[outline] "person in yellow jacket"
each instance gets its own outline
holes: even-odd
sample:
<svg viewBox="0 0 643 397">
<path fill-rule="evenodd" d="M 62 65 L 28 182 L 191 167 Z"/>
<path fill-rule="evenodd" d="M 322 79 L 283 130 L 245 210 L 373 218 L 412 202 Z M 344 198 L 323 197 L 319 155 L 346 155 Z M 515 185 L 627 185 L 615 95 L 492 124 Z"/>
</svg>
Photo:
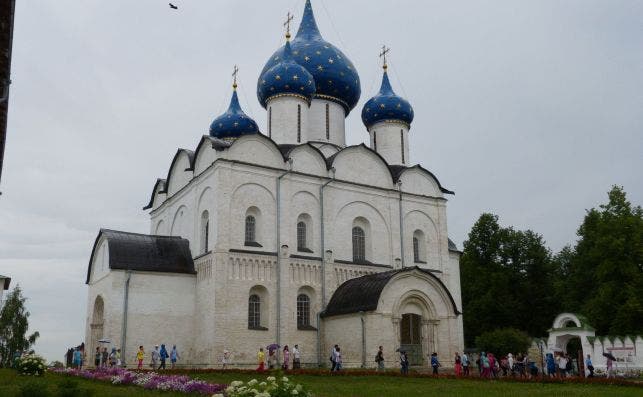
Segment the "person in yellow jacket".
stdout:
<svg viewBox="0 0 643 397">
<path fill-rule="evenodd" d="M 258 366 L 257 371 L 261 371 L 260 372 L 265 370 L 265 354 L 263 348 L 260 348 L 258 353 L 257 354 Z"/>
<path fill-rule="evenodd" d="M 138 362 L 138 370 L 141 370 L 143 366 L 143 362 L 145 355 L 144 349 L 143 346 L 139 346 L 139 350 L 137 351 L 136 358 Z"/>
</svg>

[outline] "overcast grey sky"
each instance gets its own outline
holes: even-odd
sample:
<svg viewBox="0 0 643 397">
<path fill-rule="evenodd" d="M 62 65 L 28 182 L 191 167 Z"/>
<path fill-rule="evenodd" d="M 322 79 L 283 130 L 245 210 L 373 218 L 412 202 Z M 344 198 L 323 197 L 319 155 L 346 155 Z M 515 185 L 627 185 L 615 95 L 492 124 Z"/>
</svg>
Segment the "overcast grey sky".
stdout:
<svg viewBox="0 0 643 397">
<path fill-rule="evenodd" d="M 213 118 L 225 109 L 231 92 L 230 72 L 235 63 L 240 66 L 241 105 L 264 128 L 265 116 L 254 95 L 259 72 L 270 55 L 283 41 L 282 23 L 288 10 L 296 14 L 296 30 L 305 0 L 174 0 L 180 10 L 172 11 L 164 0 L 111 1 L 36 0 L 17 2 L 8 136 L 0 199 L 0 274 L 11 276 L 26 292 L 32 327 L 42 333 L 36 349 L 51 359 L 60 359 L 66 348 L 83 340 L 86 303 L 85 274 L 92 244 L 100 227 L 148 233 L 148 216 L 142 211 L 157 177 L 164 177 L 177 147 L 193 149 Z M 378 89 L 381 76 L 378 53 L 383 42 L 392 48 L 390 59 L 393 88 L 413 104 L 416 116 L 410 135 L 411 158 L 436 174 L 444 186 L 455 191 L 448 208 L 450 235 L 460 248 L 472 224 L 484 210 L 498 214 L 503 224 L 540 232 L 554 251 L 573 241 L 585 210 L 603 203 L 612 184 L 624 186 L 632 202 L 643 203 L 643 1 L 592 0 L 540 1 L 312 0 L 322 34 L 351 57 L 362 79 L 362 99 L 347 121 L 348 143 L 366 142 L 368 136 L 360 120 L 361 105 Z"/>
</svg>

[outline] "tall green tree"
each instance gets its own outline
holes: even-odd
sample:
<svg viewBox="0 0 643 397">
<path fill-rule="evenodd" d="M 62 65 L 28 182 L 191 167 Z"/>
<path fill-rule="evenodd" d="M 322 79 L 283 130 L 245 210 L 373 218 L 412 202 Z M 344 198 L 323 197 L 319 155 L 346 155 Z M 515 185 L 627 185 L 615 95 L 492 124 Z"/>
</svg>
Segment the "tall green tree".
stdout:
<svg viewBox="0 0 643 397">
<path fill-rule="evenodd" d="M 558 256 L 559 271 L 566 277 L 560 285 L 558 294 L 564 301 L 567 310 L 578 311 L 587 316 L 589 321 L 596 329 L 598 334 L 609 334 L 616 335 L 643 333 L 643 212 L 640 206 L 633 207 L 628 200 L 622 187 L 614 186 L 608 194 L 609 202 L 589 210 L 578 230 L 579 239 L 575 247 L 562 252 Z"/>
<path fill-rule="evenodd" d="M 541 236 L 531 231 L 521 231 L 501 227 L 495 214 L 483 213 L 474 225 L 464 246 L 461 262 L 461 275 L 465 336 L 467 346 L 474 346 L 476 336 L 501 328 L 511 327 L 522 330 L 533 336 L 543 336 L 558 309 L 554 293 L 554 269 L 551 254 L 545 245 Z"/>
<path fill-rule="evenodd" d="M 21 288 L 17 285 L 8 296 L 0 313 L 0 366 L 6 367 L 10 367 L 15 353 L 28 350 L 35 342 L 40 335 L 37 331 L 27 337 L 28 325 L 28 319 L 30 314 L 25 307 L 26 298 L 22 294 Z"/>
</svg>

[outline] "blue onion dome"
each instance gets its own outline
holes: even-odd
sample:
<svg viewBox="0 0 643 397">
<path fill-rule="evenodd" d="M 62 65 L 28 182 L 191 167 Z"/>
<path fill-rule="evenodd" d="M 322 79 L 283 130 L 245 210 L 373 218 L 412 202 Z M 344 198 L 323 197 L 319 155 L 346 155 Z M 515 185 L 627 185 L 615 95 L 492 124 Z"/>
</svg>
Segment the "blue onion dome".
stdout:
<svg viewBox="0 0 643 397">
<path fill-rule="evenodd" d="M 330 100 L 343 106 L 347 116 L 358 102 L 361 94 L 360 81 L 358 74 L 353 64 L 343 52 L 323 39 L 316 22 L 310 0 L 306 0 L 304 12 L 297 34 L 291 43 L 293 59 L 313 76 L 316 87 L 314 98 Z M 285 50 L 285 45 L 275 52 L 264 67 L 261 76 L 265 75 L 267 71 L 279 63 L 283 59 Z M 260 95 L 259 100 L 263 101 Z"/>
<path fill-rule="evenodd" d="M 409 127 L 413 120 L 414 114 L 413 108 L 407 100 L 395 94 L 391 86 L 388 76 L 386 67 L 385 66 L 380 91 L 364 105 L 362 112 L 362 120 L 368 129 L 376 123 L 384 121 L 397 122 L 401 122 L 405 124 Z"/>
<path fill-rule="evenodd" d="M 279 62 L 262 74 L 259 80 L 257 90 L 257 95 L 262 106 L 266 108 L 269 101 L 277 97 L 284 96 L 293 96 L 302 98 L 310 103 L 315 94 L 315 84 L 313 76 L 302 66 L 297 63 L 293 57 L 290 42 L 286 42 L 283 54 Z"/>
<path fill-rule="evenodd" d="M 209 135 L 215 138 L 226 140 L 233 140 L 243 135 L 246 135 L 259 133 L 259 128 L 255 121 L 246 115 L 241 108 L 236 91 L 236 83 L 235 83 L 231 100 L 227 111 L 215 119 L 210 126 L 210 130 Z"/>
</svg>

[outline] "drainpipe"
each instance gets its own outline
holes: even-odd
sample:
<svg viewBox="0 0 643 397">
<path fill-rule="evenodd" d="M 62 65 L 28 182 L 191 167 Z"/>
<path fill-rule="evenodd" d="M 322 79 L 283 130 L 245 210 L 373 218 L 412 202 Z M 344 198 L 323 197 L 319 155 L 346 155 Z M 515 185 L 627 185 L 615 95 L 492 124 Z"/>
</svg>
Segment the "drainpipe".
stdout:
<svg viewBox="0 0 643 397">
<path fill-rule="evenodd" d="M 404 229 L 403 221 L 402 202 L 402 182 L 400 181 L 398 182 L 399 196 L 399 214 L 400 236 L 400 248 L 401 256 L 400 254 L 402 268 L 406 267 L 405 266 L 404 243 L 404 239 L 403 235 Z"/>
<path fill-rule="evenodd" d="M 320 314 L 325 309 L 326 299 L 325 261 L 326 263 L 325 257 L 326 253 L 325 248 L 325 240 L 324 235 L 325 231 L 324 218 L 324 188 L 335 180 L 335 169 L 333 166 L 330 170 L 332 177 L 326 182 L 320 186 L 320 226 L 321 230 L 320 237 L 321 277 L 322 294 L 321 305 L 321 310 L 317 315 L 317 355 L 318 367 L 322 367 L 321 342 L 321 319 Z"/>
<path fill-rule="evenodd" d="M 365 368 L 366 366 L 366 348 L 365 329 L 365 325 L 364 312 L 360 311 L 361 330 L 362 346 L 362 361 L 361 368 Z"/>
<path fill-rule="evenodd" d="M 324 188 L 328 185 L 335 180 L 335 169 L 334 167 L 330 169 L 331 175 L 331 179 L 326 182 L 320 186 L 320 223 L 321 227 L 320 242 L 320 254 L 322 258 L 322 267 L 321 272 L 322 278 L 321 282 L 322 286 L 322 311 L 325 307 L 326 303 L 326 293 L 325 270 L 325 241 L 324 206 Z"/>
<path fill-rule="evenodd" d="M 276 236 L 277 258 L 276 266 L 277 280 L 277 298 L 276 305 L 277 309 L 276 328 L 277 326 L 276 335 L 276 344 L 280 345 L 281 325 L 281 250 L 281 235 L 280 231 L 281 225 L 280 219 L 281 213 L 280 205 L 281 191 L 281 180 L 292 171 L 292 166 L 293 160 L 288 158 L 288 170 L 283 173 L 277 178 L 276 189 Z M 277 354 L 278 363 L 279 361 L 279 354 Z"/>
<path fill-rule="evenodd" d="M 125 281 L 124 292 L 123 315 L 121 334 L 121 359 L 124 367 L 126 367 L 126 334 L 127 328 L 128 308 L 129 292 L 129 288 L 131 277 L 132 271 L 127 269 L 127 277 Z"/>
</svg>

